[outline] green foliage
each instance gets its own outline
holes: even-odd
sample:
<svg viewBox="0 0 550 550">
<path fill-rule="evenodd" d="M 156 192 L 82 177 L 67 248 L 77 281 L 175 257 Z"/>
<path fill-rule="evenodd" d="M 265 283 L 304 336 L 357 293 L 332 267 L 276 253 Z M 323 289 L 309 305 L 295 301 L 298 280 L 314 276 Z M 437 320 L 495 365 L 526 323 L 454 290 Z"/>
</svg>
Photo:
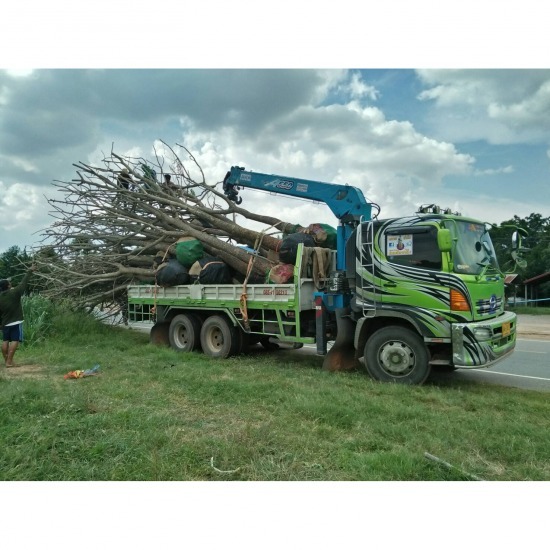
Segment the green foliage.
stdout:
<svg viewBox="0 0 550 550">
<path fill-rule="evenodd" d="M 32 258 L 25 250 L 21 250 L 18 246 L 12 246 L 0 255 L 0 279 L 10 278 L 13 286 L 16 286 L 21 280 L 32 262 Z"/>
<path fill-rule="evenodd" d="M 97 321 L 91 316 L 76 310 L 69 300 L 53 302 L 39 294 L 32 294 L 23 297 L 22 302 L 25 324 L 24 330 L 25 337 L 23 346 L 32 347 L 41 342 L 54 338 L 60 344 L 67 342 L 88 344 L 90 337 L 100 338 L 111 333 L 109 327 Z"/>
<path fill-rule="evenodd" d="M 103 325 L 66 307 L 62 315 L 55 309 L 49 323 L 48 337 L 17 353 L 24 366 L 1 373 L 0 384 L 0 479 L 7 480 L 464 480 L 469 478 L 458 470 L 449 470 L 423 458 L 426 451 L 469 473 L 488 480 L 550 480 L 550 433 L 547 429 L 547 394 L 453 380 L 452 376 L 414 388 L 374 382 L 362 374 L 331 374 L 321 370 L 322 358 L 293 351 L 268 352 L 259 347 L 247 355 L 225 360 L 212 360 L 199 353 L 186 354 L 150 345 L 146 333 Z M 64 381 L 67 371 L 90 368 L 99 363 L 100 376 Z"/>
<path fill-rule="evenodd" d="M 25 322 L 24 329 L 24 345 L 31 347 L 46 339 L 52 331 L 55 307 L 52 302 L 38 294 L 32 294 L 22 297 L 22 305 Z"/>
<path fill-rule="evenodd" d="M 522 245 L 530 250 L 523 255 L 528 264 L 524 269 L 516 268 L 514 272 L 519 273 L 523 280 L 531 278 L 550 271 L 550 217 L 545 218 L 539 214 L 533 213 L 523 219 L 516 216 L 510 220 L 505 221 L 500 225 L 511 225 L 516 226 L 527 231 L 528 236 L 524 237 Z M 510 270 L 514 268 L 514 264 L 511 260 L 511 237 L 514 229 L 509 227 L 500 227 L 491 230 L 491 235 L 501 268 Z M 540 285 L 539 292 L 539 298 L 550 297 L 550 285 Z"/>
</svg>

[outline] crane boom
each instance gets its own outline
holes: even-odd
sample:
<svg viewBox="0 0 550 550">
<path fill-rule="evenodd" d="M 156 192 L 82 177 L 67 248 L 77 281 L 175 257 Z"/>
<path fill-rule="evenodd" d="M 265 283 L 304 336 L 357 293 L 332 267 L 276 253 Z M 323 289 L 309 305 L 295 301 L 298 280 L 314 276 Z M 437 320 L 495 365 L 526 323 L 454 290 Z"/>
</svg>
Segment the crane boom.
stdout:
<svg viewBox="0 0 550 550">
<path fill-rule="evenodd" d="M 342 223 L 355 226 L 362 220 L 371 220 L 372 206 L 366 200 L 360 189 L 347 185 L 328 183 L 318 181 L 247 171 L 240 167 L 233 166 L 224 179 L 223 186 L 224 192 L 229 199 L 239 204 L 243 200 L 238 194 L 239 188 L 251 188 L 325 203 Z"/>
</svg>

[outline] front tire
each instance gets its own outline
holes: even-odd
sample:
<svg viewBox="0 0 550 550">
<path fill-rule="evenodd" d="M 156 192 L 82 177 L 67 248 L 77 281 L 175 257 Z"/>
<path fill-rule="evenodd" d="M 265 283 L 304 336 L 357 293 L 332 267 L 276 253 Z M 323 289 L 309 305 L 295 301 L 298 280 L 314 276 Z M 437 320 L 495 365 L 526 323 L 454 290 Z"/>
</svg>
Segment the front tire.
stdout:
<svg viewBox="0 0 550 550">
<path fill-rule="evenodd" d="M 207 355 L 214 358 L 225 358 L 234 355 L 238 352 L 240 345 L 240 339 L 236 328 L 228 322 L 226 318 L 218 315 L 212 315 L 205 320 L 202 326 L 200 334 L 200 340 L 203 352 Z"/>
<path fill-rule="evenodd" d="M 169 338 L 170 346 L 177 351 L 184 352 L 190 352 L 199 348 L 200 344 L 200 335 L 201 327 L 199 319 L 195 316 L 191 314 L 178 314 L 171 320 L 169 328 Z"/>
<path fill-rule="evenodd" d="M 393 326 L 382 328 L 373 334 L 366 343 L 364 353 L 366 370 L 373 379 L 386 382 L 393 382 L 405 384 L 422 384 L 430 374 L 431 367 L 429 363 L 429 357 L 427 348 L 419 335 L 411 330 L 406 328 Z"/>
</svg>

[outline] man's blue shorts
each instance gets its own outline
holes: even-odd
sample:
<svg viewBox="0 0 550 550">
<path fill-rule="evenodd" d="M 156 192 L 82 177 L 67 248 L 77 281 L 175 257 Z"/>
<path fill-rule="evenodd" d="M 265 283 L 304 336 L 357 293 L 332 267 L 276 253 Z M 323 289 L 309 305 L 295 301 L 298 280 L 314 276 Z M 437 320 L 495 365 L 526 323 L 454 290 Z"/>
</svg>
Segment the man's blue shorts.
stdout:
<svg viewBox="0 0 550 550">
<path fill-rule="evenodd" d="M 23 342 L 23 323 L 19 323 L 15 325 L 5 326 L 3 328 L 3 340 L 10 342 L 16 342 L 14 341 Z"/>
</svg>

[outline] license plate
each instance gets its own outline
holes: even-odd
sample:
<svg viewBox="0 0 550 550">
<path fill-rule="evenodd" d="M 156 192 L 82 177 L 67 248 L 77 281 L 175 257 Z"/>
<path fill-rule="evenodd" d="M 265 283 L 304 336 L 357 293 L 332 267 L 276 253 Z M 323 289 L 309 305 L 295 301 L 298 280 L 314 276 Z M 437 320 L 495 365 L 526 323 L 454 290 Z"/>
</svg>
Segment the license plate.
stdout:
<svg viewBox="0 0 550 550">
<path fill-rule="evenodd" d="M 509 336 L 511 328 L 511 326 L 509 322 L 507 323 L 503 323 L 502 328 L 502 336 L 504 337 Z"/>
</svg>

